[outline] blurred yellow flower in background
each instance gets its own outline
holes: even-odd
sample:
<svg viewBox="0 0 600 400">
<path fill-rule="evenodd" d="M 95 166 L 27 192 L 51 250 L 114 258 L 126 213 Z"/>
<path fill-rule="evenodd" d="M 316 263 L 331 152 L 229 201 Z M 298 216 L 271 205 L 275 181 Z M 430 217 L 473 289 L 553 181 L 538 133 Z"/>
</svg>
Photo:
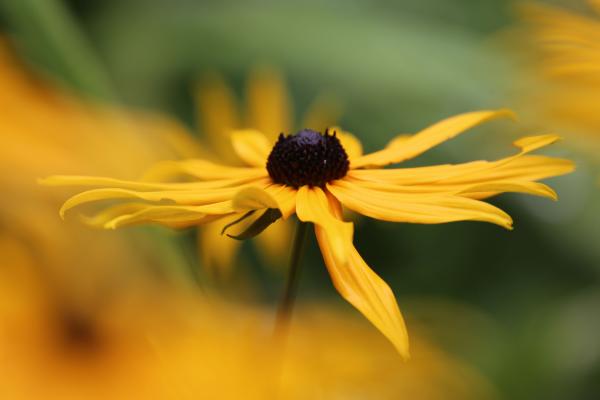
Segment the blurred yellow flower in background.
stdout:
<svg viewBox="0 0 600 400">
<path fill-rule="evenodd" d="M 272 68 L 256 68 L 249 76 L 246 83 L 245 100 L 244 107 L 240 107 L 234 93 L 221 76 L 215 73 L 207 74 L 196 87 L 195 94 L 198 124 L 205 138 L 200 143 L 193 144 L 185 143 L 181 155 L 187 158 L 196 157 L 208 158 L 215 161 L 228 163 L 232 165 L 242 165 L 242 161 L 236 155 L 231 145 L 230 135 L 233 130 L 250 128 L 262 131 L 273 144 L 281 132 L 288 132 L 294 128 L 293 109 L 287 87 L 280 73 Z M 198 231 L 199 253 L 203 265 L 215 274 L 228 274 L 232 265 L 235 265 L 235 256 L 241 243 L 220 234 L 223 222 L 203 225 Z M 263 261 L 268 265 L 280 265 L 288 255 L 288 244 L 290 240 L 292 228 L 289 222 L 281 221 L 272 225 L 256 238 Z M 302 119 L 300 126 L 320 130 L 333 125 L 339 114 L 338 105 L 326 95 L 321 95 L 311 105 Z M 232 222 L 235 218 L 230 219 L 225 222 Z M 197 149 L 192 153 L 189 149 Z"/>
<path fill-rule="evenodd" d="M 481 123 L 513 114 L 505 110 L 466 113 L 443 120 L 411 136 L 401 135 L 390 142 L 383 150 L 363 155 L 361 143 L 349 133 L 326 131 L 324 135 L 311 130 L 303 130 L 291 136 L 280 135 L 274 146 L 261 132 L 253 130 L 236 131 L 232 136 L 233 149 L 248 167 L 230 167 L 199 159 L 159 164 L 164 173 L 185 173 L 195 178 L 196 182 L 174 183 L 120 180 L 112 178 L 77 176 L 53 176 L 44 181 L 50 185 L 85 185 L 102 187 L 77 194 L 65 202 L 60 213 L 82 204 L 105 200 L 126 200 L 90 218 L 90 223 L 110 229 L 132 224 L 153 223 L 178 228 L 213 222 L 224 217 L 250 220 L 252 227 L 296 214 L 300 221 L 313 223 L 323 257 L 334 284 L 340 294 L 376 326 L 393 344 L 402 356 L 408 357 L 408 335 L 393 293 L 387 284 L 367 265 L 353 245 L 353 224 L 342 220 L 341 205 L 364 215 L 386 221 L 431 224 L 470 220 L 490 222 L 508 228 L 512 228 L 512 218 L 502 210 L 481 200 L 504 192 L 519 192 L 556 199 L 555 191 L 538 180 L 571 172 L 574 165 L 568 160 L 527 154 L 558 140 L 556 134 L 520 138 L 515 144 L 519 149 L 518 154 L 495 161 L 477 161 L 464 164 L 409 168 L 383 168 L 415 157 Z"/>
<path fill-rule="evenodd" d="M 577 133 L 583 148 L 595 155 L 600 149 L 600 116 L 597 106 L 600 102 L 600 2 L 596 0 L 587 0 L 594 12 L 588 16 L 545 4 L 529 4 L 520 7 L 522 19 L 529 25 L 526 26 L 528 37 L 532 42 L 532 47 L 527 48 L 530 65 L 530 79 L 536 86 L 526 92 L 524 110 L 532 113 L 532 118 L 540 124 L 550 125 L 566 132 Z"/>
<path fill-rule="evenodd" d="M 129 270 L 131 275 L 140 265 L 141 257 L 136 254 L 135 246 L 140 246 L 123 235 L 112 237 L 72 224 L 65 224 L 55 217 L 53 210 L 66 193 L 58 191 L 51 193 L 40 189 L 36 181 L 52 171 L 60 170 L 70 173 L 84 171 L 134 178 L 151 164 L 175 154 L 169 148 L 170 136 L 184 129 L 175 121 L 154 115 L 126 112 L 118 108 L 90 104 L 33 76 L 15 56 L 3 39 L 0 43 L 0 83 L 3 89 L 0 99 L 0 168 L 3 172 L 0 177 L 4 192 L 0 199 L 0 231 L 4 237 L 12 238 L 26 245 L 39 261 L 36 271 L 51 288 L 62 296 L 75 296 L 67 303 L 83 306 L 95 296 L 98 288 L 114 286 L 116 277 L 125 277 L 122 271 Z M 106 262 L 106 254 L 110 254 L 120 261 Z"/>
<path fill-rule="evenodd" d="M 153 163 L 176 154 L 168 148 L 169 137 L 182 129 L 177 122 L 152 115 L 125 112 L 118 108 L 91 104 L 34 76 L 15 56 L 7 41 L 0 39 L 0 84 L 3 88 L 0 98 L 0 183 L 4 189 L 0 201 L 0 252 L 2 259 L 0 274 L 0 396 L 5 399 L 22 398 L 48 398 L 46 390 L 53 386 L 55 374 L 61 375 L 63 387 L 70 383 L 87 384 L 79 380 L 81 364 L 97 372 L 95 386 L 101 388 L 105 374 L 122 374 L 121 380 L 126 381 L 127 363 L 122 362 L 124 358 L 132 358 L 136 348 L 126 335 L 108 351 L 103 330 L 98 327 L 106 316 L 106 310 L 121 301 L 125 294 L 133 293 L 153 282 L 149 269 L 157 269 L 163 255 L 126 235 L 109 236 L 100 231 L 82 228 L 81 224 L 66 224 L 54 215 L 65 193 L 40 190 L 36 180 L 57 169 L 72 173 L 84 170 L 94 173 L 112 174 L 133 178 Z M 39 391 L 36 395 L 24 396 L 11 392 L 12 385 Z M 77 359 L 73 366 L 63 364 Z"/>
<path fill-rule="evenodd" d="M 408 398 L 416 400 L 495 399 L 495 390 L 482 375 L 416 333 L 413 339 L 414 356 L 410 363 L 403 363 L 389 348 L 385 340 L 360 322 L 325 304 L 318 304 L 299 309 L 285 347 L 277 347 L 272 340 L 270 311 L 259 308 L 222 303 L 216 299 L 200 298 L 165 289 L 161 295 L 132 296 L 107 306 L 101 314 L 86 320 L 71 320 L 68 331 L 58 325 L 54 314 L 48 312 L 38 290 L 26 276 L 19 283 L 0 281 L 0 397 L 4 399 L 159 399 L 253 399 L 280 398 L 284 399 L 333 398 L 389 399 Z M 1 250 L 19 254 L 23 263 L 33 263 L 26 250 L 0 241 Z"/>
</svg>

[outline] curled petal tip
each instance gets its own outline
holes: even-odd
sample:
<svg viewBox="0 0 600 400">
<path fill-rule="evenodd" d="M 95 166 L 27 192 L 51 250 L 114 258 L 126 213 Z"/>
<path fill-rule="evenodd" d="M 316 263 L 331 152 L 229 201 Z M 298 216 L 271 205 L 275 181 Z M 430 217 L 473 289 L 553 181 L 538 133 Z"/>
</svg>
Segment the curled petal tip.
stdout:
<svg viewBox="0 0 600 400">
<path fill-rule="evenodd" d="M 518 121 L 519 119 L 518 115 L 513 111 L 507 108 L 503 108 L 498 110 L 498 113 L 502 114 L 508 118 L 509 118 L 514 121 Z"/>
<path fill-rule="evenodd" d="M 499 225 L 508 230 L 511 231 L 514 229 L 514 225 L 513 227 L 514 222 L 512 218 L 507 214 L 506 213 L 505 218 Z"/>
<path fill-rule="evenodd" d="M 411 359 L 409 339 L 405 333 L 404 337 L 391 340 L 391 344 L 396 350 L 400 356 L 403 362 L 407 362 Z"/>
</svg>

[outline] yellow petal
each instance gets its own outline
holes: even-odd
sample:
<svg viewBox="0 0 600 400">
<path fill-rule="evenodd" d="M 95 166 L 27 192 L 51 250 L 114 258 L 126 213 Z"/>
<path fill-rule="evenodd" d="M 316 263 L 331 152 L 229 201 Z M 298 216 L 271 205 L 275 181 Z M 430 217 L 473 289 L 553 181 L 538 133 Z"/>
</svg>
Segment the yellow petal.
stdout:
<svg viewBox="0 0 600 400">
<path fill-rule="evenodd" d="M 476 184 L 466 187 L 460 191 L 461 194 L 473 199 L 484 199 L 500 193 L 521 193 L 550 198 L 557 201 L 558 197 L 555 191 L 547 185 L 539 182 L 521 181 L 497 181 L 486 183 Z"/>
<path fill-rule="evenodd" d="M 352 165 L 352 160 L 362 156 L 363 152 L 362 144 L 355 136 L 348 132 L 344 131 L 337 127 L 332 127 L 328 129 L 330 133 L 334 132 L 342 145 L 348 156 Z"/>
<path fill-rule="evenodd" d="M 441 165 L 425 167 L 385 169 L 357 170 L 350 170 L 345 180 L 354 181 L 362 181 L 362 186 L 386 191 L 411 192 L 417 193 L 436 192 L 466 193 L 485 186 L 492 192 L 502 192 L 500 186 L 504 186 L 509 191 L 529 193 L 554 197 L 553 192 L 543 185 L 527 182 L 565 174 L 574 171 L 574 163 L 568 160 L 545 156 L 527 155 L 527 153 L 548 145 L 559 139 L 557 135 L 543 135 L 522 138 L 513 143 L 521 150 L 518 154 L 495 161 L 478 161 L 454 165 Z M 495 190 L 489 185 L 497 185 Z M 512 190 L 508 189 L 510 183 Z"/>
<path fill-rule="evenodd" d="M 247 165 L 255 167 L 266 167 L 266 163 L 273 144 L 260 131 L 247 129 L 248 130 L 238 130 L 231 133 L 231 139 L 233 147 L 236 153 Z"/>
<path fill-rule="evenodd" d="M 461 114 L 441 121 L 433 125 L 410 137 L 402 136 L 390 142 L 385 149 L 354 159 L 351 168 L 359 168 L 373 166 L 382 166 L 401 162 L 415 157 L 435 146 L 458 135 L 471 128 L 484 122 L 494 119 L 504 117 L 514 117 L 514 114 L 508 110 L 497 110 L 493 111 L 480 111 Z"/>
<path fill-rule="evenodd" d="M 264 133 L 273 144 L 280 133 L 289 133 L 291 128 L 291 121 L 293 120 L 292 111 L 287 89 L 281 74 L 277 70 L 266 68 L 262 68 L 253 71 L 248 80 L 247 87 L 247 117 L 246 126 L 254 128 Z"/>
<path fill-rule="evenodd" d="M 323 228 L 326 234 L 330 250 L 337 261 L 342 264 L 346 263 L 348 258 L 347 243 L 352 240 L 353 230 L 353 225 L 342 221 L 332 215 L 329 209 L 328 200 L 322 189 L 315 187 L 301 186 L 298 191 L 296 202 L 296 212 L 299 219 L 305 222 L 311 222 Z"/>
<path fill-rule="evenodd" d="M 238 110 L 234 94 L 220 75 L 213 73 L 202 78 L 200 83 L 196 86 L 195 95 L 197 107 L 197 118 L 203 134 L 207 137 L 212 150 L 217 152 L 221 158 L 230 161 L 232 158 L 231 152 L 232 150 L 229 138 L 229 133 L 233 130 L 241 126 Z"/>
<path fill-rule="evenodd" d="M 301 127 L 311 129 L 322 132 L 327 128 L 336 124 L 342 112 L 340 103 L 335 96 L 326 93 L 318 96 L 309 106 L 301 123 Z"/>
<path fill-rule="evenodd" d="M 531 152 L 540 148 L 547 146 L 556 142 L 560 140 L 560 136 L 553 134 L 545 134 L 547 135 L 528 136 L 518 139 L 512 144 L 520 149 L 522 154 Z"/>
<path fill-rule="evenodd" d="M 230 167 L 199 159 L 191 159 L 180 161 L 166 161 L 156 164 L 147 171 L 141 179 L 145 181 L 165 181 L 181 175 L 187 175 L 201 180 L 230 179 L 233 177 L 240 178 L 255 178 L 266 177 L 268 174 L 265 168 Z"/>
<path fill-rule="evenodd" d="M 508 181 L 496 180 L 492 179 L 488 182 L 455 184 L 442 182 L 438 183 L 430 183 L 407 185 L 401 185 L 376 181 L 360 180 L 351 177 L 347 177 L 343 180 L 335 183 L 341 185 L 348 183 L 358 185 L 363 188 L 372 189 L 379 191 L 400 194 L 417 194 L 426 195 L 436 193 L 436 194 L 457 195 L 467 195 L 466 197 L 482 199 L 501 193 L 522 193 L 546 197 L 556 200 L 558 195 L 548 186 L 542 183 L 516 179 Z M 488 192 L 487 196 L 482 196 L 482 192 Z"/>
<path fill-rule="evenodd" d="M 140 181 L 133 181 L 104 177 L 65 175 L 55 175 L 47 178 L 38 180 L 38 183 L 48 186 L 102 186 L 116 188 L 146 191 L 165 190 L 180 190 L 213 189 L 237 186 L 257 179 L 253 177 L 248 177 L 232 179 L 225 179 L 196 182 L 180 182 L 168 183 Z"/>
<path fill-rule="evenodd" d="M 505 162 L 501 160 L 492 162 L 482 161 L 453 165 L 441 165 L 424 167 L 388 169 L 353 170 L 348 172 L 347 177 L 360 180 L 407 186 L 416 186 L 436 184 L 442 185 L 446 184 L 473 183 L 481 180 L 510 179 L 537 180 L 565 174 L 573 171 L 574 165 L 572 161 L 564 159 L 542 156 L 524 156 Z"/>
<path fill-rule="evenodd" d="M 280 208 L 277 202 L 277 200 L 262 188 L 254 187 L 248 187 L 237 192 L 232 201 L 234 209 L 238 212 L 246 212 L 252 210 L 271 208 L 278 209 Z"/>
<path fill-rule="evenodd" d="M 287 219 L 296 212 L 296 202 L 297 190 L 293 188 L 283 185 L 275 184 L 267 186 L 264 190 L 272 196 L 276 200 L 278 204 L 284 220 Z"/>
<path fill-rule="evenodd" d="M 147 205 L 135 212 L 118 216 L 105 222 L 104 228 L 109 229 L 116 229 L 120 227 L 145 223 L 156 223 L 170 227 L 175 227 L 180 228 L 207 223 L 233 212 L 230 201 L 206 206 L 193 206 Z"/>
<path fill-rule="evenodd" d="M 346 255 L 343 259 L 335 256 L 331 235 L 328 231 L 327 225 L 315 224 L 315 231 L 321 252 L 334 285 L 341 296 L 358 310 L 379 330 L 388 338 L 403 358 L 409 358 L 409 344 L 407 330 L 393 293 L 389 286 L 376 274 L 368 266 L 353 246 L 351 236 L 343 235 Z"/>
<path fill-rule="evenodd" d="M 206 189 L 179 191 L 137 191 L 115 188 L 106 188 L 89 190 L 75 195 L 68 199 L 63 205 L 60 211 L 61 217 L 64 217 L 65 212 L 74 207 L 88 203 L 105 200 L 138 199 L 151 202 L 159 202 L 168 201 L 184 205 L 205 205 L 232 200 L 237 193 L 243 188 L 252 185 L 243 185 L 238 187 L 228 188 Z M 266 180 L 260 183 L 265 186 L 268 185 L 269 181 Z"/>
<path fill-rule="evenodd" d="M 512 220 L 509 215 L 497 208 L 487 203 L 455 195 L 443 194 L 401 194 L 379 191 L 366 188 L 351 182 L 337 181 L 327 185 L 328 190 L 345 206 L 361 214 L 374 218 L 387 221 L 428 224 L 434 224 L 468 220 L 488 222 L 497 224 L 508 229 L 512 228 Z"/>
<path fill-rule="evenodd" d="M 82 215 L 80 217 L 83 222 L 90 226 L 98 228 L 105 228 L 105 225 L 110 221 L 124 215 L 132 214 L 148 207 L 148 203 L 123 203 L 107 208 L 96 214 L 91 216 Z"/>
</svg>

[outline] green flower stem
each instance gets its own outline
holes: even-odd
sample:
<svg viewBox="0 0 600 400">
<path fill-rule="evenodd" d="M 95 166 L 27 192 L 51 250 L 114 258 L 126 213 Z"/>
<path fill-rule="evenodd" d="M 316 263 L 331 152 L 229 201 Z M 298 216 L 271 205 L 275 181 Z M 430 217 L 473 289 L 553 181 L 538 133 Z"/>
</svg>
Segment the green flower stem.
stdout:
<svg viewBox="0 0 600 400">
<path fill-rule="evenodd" d="M 285 336 L 292 312 L 297 290 L 301 269 L 301 259 L 304 252 L 304 248 L 309 224 L 305 222 L 298 221 L 297 225 L 291 253 L 286 285 L 280 302 L 278 307 L 275 324 L 275 336 Z"/>
</svg>

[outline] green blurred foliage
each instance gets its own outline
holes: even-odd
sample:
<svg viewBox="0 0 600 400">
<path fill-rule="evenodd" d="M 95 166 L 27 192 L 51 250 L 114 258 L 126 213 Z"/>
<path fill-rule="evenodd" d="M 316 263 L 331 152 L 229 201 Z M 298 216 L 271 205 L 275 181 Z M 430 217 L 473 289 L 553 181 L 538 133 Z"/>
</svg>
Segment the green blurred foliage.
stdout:
<svg viewBox="0 0 600 400">
<path fill-rule="evenodd" d="M 514 2 L 497 0 L 351 1 L 308 1 L 72 0 L 67 3 L 73 18 L 55 1 L 14 0 L 1 3 L 2 21 L 30 62 L 73 88 L 98 99 L 115 99 L 132 106 L 159 110 L 179 116 L 195 132 L 191 87 L 199 76 L 209 70 L 222 71 L 242 96 L 245 74 L 259 63 L 279 66 L 288 78 L 299 115 L 315 95 L 325 90 L 334 94 L 344 103 L 343 127 L 358 134 L 367 149 L 375 149 L 399 132 L 412 132 L 446 116 L 468 110 L 511 106 L 517 64 L 493 43 L 498 33 L 516 23 L 511 12 Z M 553 154 L 577 159 L 578 173 L 552 181 L 562 199 L 556 204 L 544 199 L 524 199 L 512 195 L 493 200 L 515 217 L 515 230 L 510 233 L 490 224 L 462 223 L 434 226 L 414 226 L 359 220 L 355 243 L 366 259 L 394 289 L 410 325 L 426 326 L 429 333 L 452 351 L 480 367 L 507 399 L 583 399 L 597 396 L 600 371 L 600 346 L 594 332 L 598 332 L 600 249 L 596 242 L 600 229 L 597 168 L 585 155 L 576 154 L 566 146 L 558 145 Z M 459 161 L 505 155 L 514 136 L 528 128 L 499 121 L 433 151 L 417 163 Z M 336 297 L 313 241 L 300 287 L 301 298 Z M 254 282 L 263 301 L 273 301 L 281 290 L 282 276 L 259 267 L 256 255 L 246 251 L 248 269 L 237 273 Z M 193 233 L 181 235 L 186 256 L 194 260 Z M 202 281 L 201 272 L 193 278 Z"/>
</svg>

